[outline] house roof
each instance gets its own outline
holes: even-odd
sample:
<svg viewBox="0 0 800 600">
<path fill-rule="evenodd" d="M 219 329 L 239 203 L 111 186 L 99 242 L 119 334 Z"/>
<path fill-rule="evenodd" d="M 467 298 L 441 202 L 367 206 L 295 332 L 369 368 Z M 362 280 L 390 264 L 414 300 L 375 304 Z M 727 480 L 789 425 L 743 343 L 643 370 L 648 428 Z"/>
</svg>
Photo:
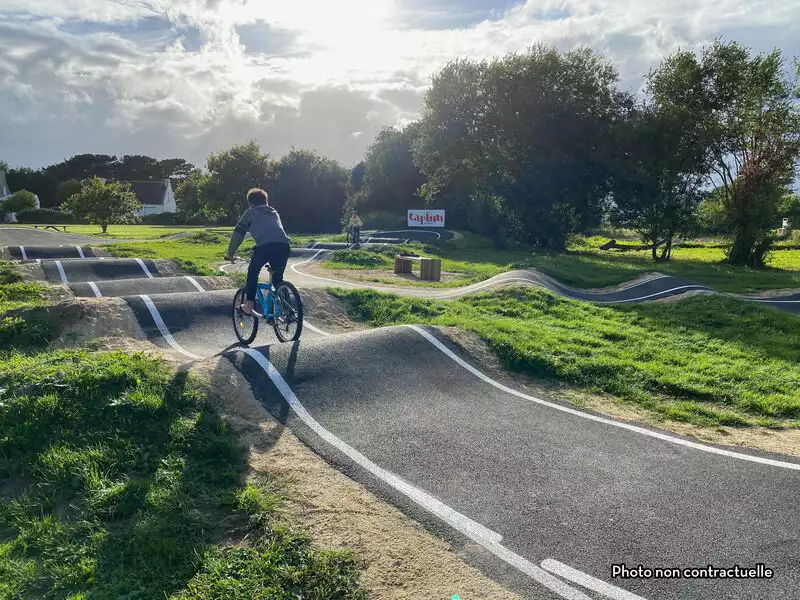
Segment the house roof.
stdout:
<svg viewBox="0 0 800 600">
<path fill-rule="evenodd" d="M 167 183 L 164 181 L 134 181 L 126 183 L 130 183 L 130 188 L 140 202 L 145 205 L 158 205 L 160 206 L 164 204 L 166 187 Z"/>
</svg>

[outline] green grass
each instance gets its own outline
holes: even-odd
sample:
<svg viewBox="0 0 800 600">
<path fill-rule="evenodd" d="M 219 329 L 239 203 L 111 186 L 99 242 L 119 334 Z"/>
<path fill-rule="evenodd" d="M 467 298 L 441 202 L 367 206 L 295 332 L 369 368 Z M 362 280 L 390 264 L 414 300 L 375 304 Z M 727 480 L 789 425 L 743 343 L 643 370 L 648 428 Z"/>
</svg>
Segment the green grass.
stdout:
<svg viewBox="0 0 800 600">
<path fill-rule="evenodd" d="M 421 255 L 442 259 L 442 270 L 457 275 L 452 281 L 445 283 L 414 282 L 418 285 L 441 287 L 461 286 L 480 281 L 514 268 L 535 268 L 568 285 L 585 288 L 607 287 L 626 282 L 648 272 L 659 272 L 687 279 L 725 291 L 743 293 L 785 288 L 800 288 L 800 250 L 777 250 L 772 253 L 767 269 L 757 270 L 723 264 L 724 254 L 722 249 L 709 247 L 673 249 L 673 259 L 665 263 L 653 262 L 648 251 L 602 251 L 597 248 L 608 239 L 597 237 L 576 239 L 565 253 L 534 253 L 522 250 L 505 251 L 494 249 L 486 238 L 466 233 L 462 239 L 446 242 L 409 244 L 409 248 Z M 387 273 L 387 279 L 377 277 L 376 281 L 397 285 L 409 285 L 408 281 L 388 278 L 393 269 L 393 256 L 400 251 L 399 247 L 363 250 L 342 250 L 331 253 L 323 264 L 329 269 L 379 269 Z M 367 259 L 371 255 L 379 255 L 380 261 Z"/>
<path fill-rule="evenodd" d="M 33 282 L 25 282 L 22 274 L 14 264 L 6 261 L 0 261 L 0 315 L 12 310 L 26 306 L 39 306 L 48 302 L 44 286 Z"/>
<path fill-rule="evenodd" d="M 661 417 L 700 425 L 769 426 L 800 426 L 800 320 L 790 314 L 737 300 L 704 296 L 678 302 L 604 307 L 568 300 L 541 290 L 519 287 L 481 294 L 451 302 L 414 299 L 367 290 L 332 292 L 346 301 L 351 316 L 377 326 L 408 323 L 457 326 L 477 333 L 493 348 L 507 369 L 542 378 L 566 382 L 594 392 L 604 392 L 649 409 Z"/>
<path fill-rule="evenodd" d="M 133 257 L 172 260 L 178 263 L 188 273 L 205 276 L 218 275 L 215 266 L 224 261 L 224 256 L 227 251 L 230 234 L 215 229 L 199 231 L 178 240 L 160 241 L 126 242 L 108 244 L 103 247 L 113 255 L 120 258 Z M 251 255 L 254 244 L 252 238 L 248 237 L 236 253 L 246 259 Z M 292 247 L 305 247 L 315 237 L 308 235 L 292 236 Z"/>
<path fill-rule="evenodd" d="M 597 248 L 604 240 L 597 238 L 579 240 L 571 247 L 571 251 L 563 254 L 536 254 L 521 260 L 521 264 L 534 267 L 566 284 L 586 288 L 617 285 L 646 272 L 658 272 L 687 279 L 710 286 L 722 291 L 743 293 L 785 288 L 800 288 L 800 250 L 775 250 L 770 257 L 769 268 L 758 270 L 724 264 L 724 251 L 718 248 L 678 248 L 673 251 L 672 260 L 665 263 L 653 262 L 648 251 L 602 251 Z"/>
<path fill-rule="evenodd" d="M 121 598 L 268 598 L 365 599 L 358 587 L 359 570 L 350 555 L 315 551 L 307 538 L 292 534 L 280 521 L 281 488 L 268 481 L 244 482 L 247 467 L 244 449 L 185 372 L 174 373 L 164 362 L 140 355 L 64 350 L 30 355 L 6 354 L 0 362 L 0 598 L 116 599 Z"/>
<path fill-rule="evenodd" d="M 196 232 L 204 230 L 208 227 L 200 226 L 174 226 L 152 225 L 108 225 L 107 234 L 103 234 L 100 225 L 70 224 L 66 225 L 68 233 L 97 237 L 101 240 L 105 238 L 130 239 L 156 239 L 185 232 Z M 20 227 L 26 227 L 31 228 L 35 225 L 16 225 Z M 226 229 L 229 233 L 234 228 L 230 227 Z M 45 225 L 37 225 L 41 230 Z M 213 228 L 217 230 L 226 228 Z"/>
</svg>

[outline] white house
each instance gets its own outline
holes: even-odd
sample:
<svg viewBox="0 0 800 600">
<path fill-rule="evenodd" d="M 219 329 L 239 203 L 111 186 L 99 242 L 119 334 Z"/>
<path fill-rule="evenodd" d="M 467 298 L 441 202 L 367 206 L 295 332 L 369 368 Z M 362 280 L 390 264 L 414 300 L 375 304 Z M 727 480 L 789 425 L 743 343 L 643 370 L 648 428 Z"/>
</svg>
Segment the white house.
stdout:
<svg viewBox="0 0 800 600">
<path fill-rule="evenodd" d="M 141 216 L 145 215 L 167 213 L 175 213 L 177 209 L 173 190 L 169 178 L 162 181 L 138 181 L 128 182 L 132 191 L 143 205 L 141 210 L 137 214 Z"/>
</svg>

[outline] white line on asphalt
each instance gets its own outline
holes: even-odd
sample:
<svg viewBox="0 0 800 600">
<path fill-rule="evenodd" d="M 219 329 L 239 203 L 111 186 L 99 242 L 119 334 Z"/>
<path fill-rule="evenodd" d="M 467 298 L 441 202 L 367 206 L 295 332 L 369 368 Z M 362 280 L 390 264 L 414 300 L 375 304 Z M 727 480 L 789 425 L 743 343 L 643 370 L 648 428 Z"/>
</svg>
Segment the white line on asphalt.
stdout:
<svg viewBox="0 0 800 600">
<path fill-rule="evenodd" d="M 316 327 L 307 321 L 305 319 L 303 323 L 304 326 L 318 334 L 325 336 L 330 336 L 331 334 L 320 329 Z"/>
<path fill-rule="evenodd" d="M 21 255 L 23 260 L 27 260 L 27 255 L 24 247 L 20 245 L 19 247 Z"/>
<path fill-rule="evenodd" d="M 135 258 L 134 260 L 139 264 L 148 278 L 154 278 L 152 274 L 144 263 L 140 258 Z"/>
<path fill-rule="evenodd" d="M 421 335 L 443 353 L 471 373 L 494 387 L 517 397 L 582 418 L 613 426 L 664 441 L 698 450 L 731 458 L 777 467 L 800 471 L 800 464 L 793 463 L 755 456 L 712 447 L 656 432 L 625 423 L 615 421 L 576 410 L 537 398 L 523 393 L 508 387 L 492 379 L 456 355 L 426 330 L 414 325 L 405 325 Z"/>
<path fill-rule="evenodd" d="M 80 258 L 84 259 L 85 257 L 82 247 L 80 245 L 76 245 Z"/>
<path fill-rule="evenodd" d="M 97 285 L 93 282 L 88 282 L 88 284 L 93 291 L 95 295 L 95 297 L 102 297 L 102 295 Z"/>
<path fill-rule="evenodd" d="M 61 261 L 56 261 L 55 263 L 60 275 L 61 279 L 64 284 L 68 284 L 68 281 L 64 270 Z"/>
<path fill-rule="evenodd" d="M 684 285 L 664 290 L 644 296 L 635 298 L 627 299 L 602 301 L 598 300 L 589 300 L 592 302 L 599 304 L 616 304 L 634 302 L 651 298 L 667 294 L 681 290 L 686 290 L 690 289 L 714 291 L 710 287 L 699 285 Z"/>
<path fill-rule="evenodd" d="M 187 351 L 175 340 L 164 322 L 160 313 L 148 295 L 139 295 L 145 303 L 155 323 L 161 334 L 170 346 L 179 352 L 190 358 L 198 360 L 202 360 L 203 358 Z"/>
<path fill-rule="evenodd" d="M 571 567 L 553 559 L 547 559 L 541 562 L 541 567 L 568 580 L 578 584 L 588 589 L 595 591 L 612 600 L 647 600 L 641 596 L 632 593 L 591 576 Z"/>
<path fill-rule="evenodd" d="M 347 456 L 357 464 L 398 491 L 411 499 L 422 508 L 433 514 L 467 537 L 478 543 L 502 560 L 515 567 L 563 598 L 571 600 L 591 600 L 585 594 L 563 582 L 524 558 L 512 552 L 500 544 L 501 536 L 446 505 L 424 491 L 412 485 L 374 463 L 362 454 L 319 424 L 301 403 L 285 380 L 264 355 L 257 351 L 249 348 L 241 348 L 240 351 L 248 355 L 263 369 L 294 412 L 307 426 L 326 442 Z"/>
<path fill-rule="evenodd" d="M 193 277 L 189 276 L 185 276 L 185 277 L 197 290 L 201 292 L 205 292 L 206 291 Z"/>
</svg>

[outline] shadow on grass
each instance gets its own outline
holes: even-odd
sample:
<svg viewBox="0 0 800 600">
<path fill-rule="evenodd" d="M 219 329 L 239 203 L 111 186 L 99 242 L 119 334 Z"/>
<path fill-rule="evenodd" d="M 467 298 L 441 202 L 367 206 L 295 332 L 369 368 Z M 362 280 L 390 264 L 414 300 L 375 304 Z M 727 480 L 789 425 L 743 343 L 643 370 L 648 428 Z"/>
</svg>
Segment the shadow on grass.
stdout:
<svg viewBox="0 0 800 600">
<path fill-rule="evenodd" d="M 85 593 L 94 598 L 162 598 L 183 588 L 199 569 L 205 552 L 216 539 L 242 524 L 223 519 L 230 514 L 246 474 L 246 457 L 226 423 L 203 402 L 183 371 L 172 376 L 164 366 L 142 357 L 116 353 L 90 357 L 74 351 L 48 355 L 56 368 L 44 368 L 32 378 L 22 379 L 20 373 L 33 367 L 32 359 L 20 358 L 15 378 L 0 374 L 0 385 L 13 400 L 0 407 L 0 482 L 30 477 L 31 483 L 10 497 L 0 485 L 0 545 L 5 544 L 4 556 L 0 559 L 0 571 L 18 596 Z M 24 564 L 32 577 L 10 577 L 13 564 Z"/>
</svg>

